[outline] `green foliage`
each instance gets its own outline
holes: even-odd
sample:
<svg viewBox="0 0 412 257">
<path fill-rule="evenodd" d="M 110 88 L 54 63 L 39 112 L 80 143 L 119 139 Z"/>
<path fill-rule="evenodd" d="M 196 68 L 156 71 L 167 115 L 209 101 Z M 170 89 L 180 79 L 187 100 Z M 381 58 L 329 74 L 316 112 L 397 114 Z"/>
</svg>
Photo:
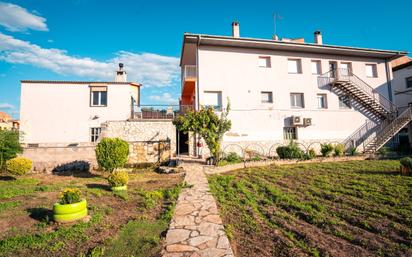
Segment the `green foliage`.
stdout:
<svg viewBox="0 0 412 257">
<path fill-rule="evenodd" d="M 112 172 L 114 169 L 123 167 L 127 161 L 129 152 L 129 146 L 127 142 L 119 138 L 103 138 L 97 145 L 95 152 L 96 152 L 96 157 L 100 168 L 106 171 Z"/>
<path fill-rule="evenodd" d="M 358 154 L 357 149 L 356 147 L 350 147 L 348 151 L 348 154 L 351 156 L 356 156 Z"/>
<path fill-rule="evenodd" d="M 401 158 L 400 161 L 401 165 L 406 167 L 412 169 L 412 158 L 408 157 L 403 157 L 405 158 Z"/>
<path fill-rule="evenodd" d="M 212 107 L 207 108 L 203 108 L 199 111 L 191 111 L 182 116 L 178 116 L 174 119 L 173 123 L 179 131 L 188 132 L 194 132 L 198 134 L 203 138 L 207 145 L 209 149 L 211 154 L 215 159 L 216 165 L 220 159 L 220 155 L 221 143 L 224 133 L 230 130 L 231 126 L 231 121 L 227 117 L 230 110 L 230 105 L 228 100 L 228 104 L 226 110 L 221 112 L 220 118 Z"/>
<path fill-rule="evenodd" d="M 127 185 L 127 184 L 129 180 L 128 172 L 124 170 L 118 170 L 120 171 L 115 171 L 111 173 L 107 179 L 111 187 L 116 187 L 123 186 Z"/>
<path fill-rule="evenodd" d="M 67 204 L 71 204 L 80 202 L 82 200 L 81 197 L 81 191 L 77 188 L 68 188 L 64 190 L 63 190 L 60 195 L 60 199 L 59 203 L 63 205 Z"/>
<path fill-rule="evenodd" d="M 226 165 L 239 163 L 243 161 L 241 157 L 236 153 L 235 152 L 231 152 L 224 157 L 224 158 L 219 161 L 218 166 L 224 166 Z"/>
<path fill-rule="evenodd" d="M 5 167 L 4 166 L 6 161 L 11 159 L 17 156 L 18 153 L 22 153 L 22 148 L 20 145 L 19 140 L 19 136 L 18 132 L 5 130 L 0 130 L 0 170 Z"/>
<path fill-rule="evenodd" d="M 321 153 L 323 157 L 327 157 L 331 155 L 334 149 L 333 145 L 329 143 L 324 143 L 326 144 L 321 144 Z"/>
<path fill-rule="evenodd" d="M 334 155 L 337 156 L 343 156 L 344 154 L 344 152 L 345 148 L 343 144 L 337 144 L 336 146 L 335 144 L 334 151 Z"/>
<path fill-rule="evenodd" d="M 21 205 L 21 202 L 19 201 L 13 201 L 9 202 L 0 202 L 0 213 L 1 213 L 7 210 L 12 209 L 16 207 Z"/>
<path fill-rule="evenodd" d="M 314 149 L 310 148 L 312 149 L 309 149 L 305 154 L 304 152 L 303 159 L 306 160 L 310 160 L 316 157 L 316 153 Z"/>
<path fill-rule="evenodd" d="M 279 158 L 284 159 L 300 159 L 304 158 L 304 151 L 301 149 L 299 147 L 295 142 L 291 140 L 288 146 L 280 146 L 276 149 L 277 155 L 278 153 Z"/>
<path fill-rule="evenodd" d="M 386 146 L 382 147 L 376 152 L 381 156 L 385 156 L 390 152 L 390 148 L 388 147 L 384 147 Z"/>
<path fill-rule="evenodd" d="M 13 175 L 18 176 L 24 175 L 25 174 L 29 172 L 32 168 L 32 161 L 29 159 L 22 157 L 16 157 L 12 159 L 6 161 L 6 167 L 7 171 Z"/>
</svg>

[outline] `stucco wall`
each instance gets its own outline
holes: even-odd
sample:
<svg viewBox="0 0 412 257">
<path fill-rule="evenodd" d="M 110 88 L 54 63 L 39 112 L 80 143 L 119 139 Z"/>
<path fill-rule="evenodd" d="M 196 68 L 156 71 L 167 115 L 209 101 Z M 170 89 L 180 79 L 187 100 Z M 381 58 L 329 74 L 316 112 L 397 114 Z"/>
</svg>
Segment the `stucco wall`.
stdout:
<svg viewBox="0 0 412 257">
<path fill-rule="evenodd" d="M 392 87 L 394 94 L 394 99 L 396 104 L 400 107 L 404 107 L 408 106 L 409 105 L 407 104 L 412 102 L 412 88 L 407 88 L 406 85 L 406 78 L 408 77 L 412 77 L 412 66 L 409 66 L 402 69 L 395 71 L 394 70 L 393 76 Z"/>
<path fill-rule="evenodd" d="M 317 81 L 318 75 L 312 75 L 311 68 L 311 60 L 321 60 L 323 73 L 328 71 L 329 61 L 338 61 L 338 68 L 341 62 L 352 62 L 352 71 L 371 86 L 378 89 L 383 95 L 388 96 L 386 71 L 384 60 L 366 58 L 297 53 L 262 50 L 240 49 L 209 46 L 200 46 L 198 58 L 198 85 L 200 106 L 204 101 L 204 91 L 222 91 L 223 106 L 226 106 L 229 97 L 231 105 L 231 111 L 228 118 L 232 120 L 232 129 L 224 138 L 224 142 L 255 141 L 283 141 L 283 127 L 288 126 L 288 118 L 294 115 L 312 119 L 312 126 L 298 129 L 298 139 L 303 140 L 343 140 L 364 123 L 367 117 L 355 109 L 339 109 L 338 95 L 326 89 L 319 89 Z M 290 93 L 300 93 L 304 93 L 305 109 L 290 109 Z M 300 58 L 302 65 L 302 74 L 289 74 L 287 58 Z M 377 63 L 378 78 L 366 78 L 365 63 Z M 316 93 L 327 94 L 327 109 L 317 109 Z M 271 68 L 259 68 L 258 63 L 258 56 L 271 56 Z M 261 103 L 261 91 L 273 91 L 273 104 Z"/>
</svg>

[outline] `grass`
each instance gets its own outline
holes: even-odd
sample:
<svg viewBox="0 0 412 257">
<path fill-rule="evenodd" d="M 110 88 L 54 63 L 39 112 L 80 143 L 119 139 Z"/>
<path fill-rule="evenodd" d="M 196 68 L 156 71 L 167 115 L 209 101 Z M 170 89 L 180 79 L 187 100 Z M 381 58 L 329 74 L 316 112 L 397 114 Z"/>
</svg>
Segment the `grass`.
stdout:
<svg viewBox="0 0 412 257">
<path fill-rule="evenodd" d="M 368 254 L 390 256 L 402 256 L 411 254 L 412 248 L 412 177 L 399 176 L 399 161 L 350 161 L 352 162 L 303 164 L 242 169 L 223 175 L 216 175 L 209 177 L 211 190 L 218 202 L 228 229 L 242 256 L 257 254 L 261 256 L 270 256 L 275 253 L 290 256 L 301 254 L 312 256 L 333 256 L 331 249 L 337 250 L 345 256 L 362 255 Z"/>
<path fill-rule="evenodd" d="M 185 186 L 182 182 L 182 175 L 176 174 L 158 174 L 149 169 L 135 170 L 130 175 L 129 189 L 125 192 L 111 192 L 104 175 L 65 176 L 45 175 L 29 175 L 13 180 L 0 180 L 0 256 L 54 256 L 64 254 L 64 256 L 136 256 L 155 256 L 159 255 L 164 232 L 168 226 L 174 206 L 181 188 Z M 82 221 L 72 224 L 59 225 L 52 221 L 52 204 L 57 201 L 60 191 L 66 187 L 78 187 L 82 192 L 83 196 L 87 199 L 90 217 L 90 221 Z"/>
</svg>

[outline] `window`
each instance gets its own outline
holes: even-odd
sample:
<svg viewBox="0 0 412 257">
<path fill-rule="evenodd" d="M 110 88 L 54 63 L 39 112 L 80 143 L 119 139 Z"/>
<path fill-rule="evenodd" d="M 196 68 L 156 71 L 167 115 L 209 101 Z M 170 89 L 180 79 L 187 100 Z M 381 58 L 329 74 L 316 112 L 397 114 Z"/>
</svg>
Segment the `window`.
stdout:
<svg viewBox="0 0 412 257">
<path fill-rule="evenodd" d="M 91 87 L 91 106 L 107 106 L 107 87 Z"/>
<path fill-rule="evenodd" d="M 339 96 L 339 108 L 344 109 L 352 108 L 351 107 L 350 102 L 350 98 L 347 96 Z"/>
<path fill-rule="evenodd" d="M 96 142 L 99 137 L 101 132 L 101 128 L 91 128 L 91 134 L 90 132 L 91 138 L 91 142 Z"/>
<path fill-rule="evenodd" d="M 340 66 L 340 67 L 342 71 L 342 75 L 347 76 L 349 75 L 352 70 L 352 64 L 349 62 L 342 62 Z"/>
<path fill-rule="evenodd" d="M 312 60 L 311 62 L 311 66 L 312 74 L 315 75 L 320 75 L 322 73 L 321 70 L 321 61 L 319 60 Z"/>
<path fill-rule="evenodd" d="M 287 140 L 296 140 L 297 138 L 297 128 L 295 127 L 284 127 L 284 139 Z"/>
<path fill-rule="evenodd" d="M 376 64 L 366 64 L 366 76 L 369 77 L 377 77 L 377 68 Z"/>
<path fill-rule="evenodd" d="M 327 107 L 327 98 L 326 94 L 317 94 L 317 108 L 320 109 L 326 109 Z"/>
<path fill-rule="evenodd" d="M 207 107 L 212 107 L 216 110 L 221 110 L 222 102 L 222 93 L 219 91 L 205 91 L 204 94 L 204 98 L 203 96 L 204 103 L 203 105 Z"/>
<path fill-rule="evenodd" d="M 291 93 L 290 95 L 291 107 L 294 108 L 304 108 L 304 97 L 303 93 Z"/>
<path fill-rule="evenodd" d="M 299 59 L 288 59 L 288 72 L 294 74 L 302 73 L 301 72 L 301 60 Z"/>
<path fill-rule="evenodd" d="M 264 56 L 260 56 L 259 59 L 259 67 L 266 68 L 270 68 L 271 66 L 271 61 L 270 57 Z"/>
<path fill-rule="evenodd" d="M 406 77 L 406 87 L 408 88 L 412 88 L 412 77 L 408 77 L 407 79 Z"/>
<path fill-rule="evenodd" d="M 264 103 L 273 103 L 273 93 L 271 92 L 261 92 L 261 102 Z"/>
</svg>

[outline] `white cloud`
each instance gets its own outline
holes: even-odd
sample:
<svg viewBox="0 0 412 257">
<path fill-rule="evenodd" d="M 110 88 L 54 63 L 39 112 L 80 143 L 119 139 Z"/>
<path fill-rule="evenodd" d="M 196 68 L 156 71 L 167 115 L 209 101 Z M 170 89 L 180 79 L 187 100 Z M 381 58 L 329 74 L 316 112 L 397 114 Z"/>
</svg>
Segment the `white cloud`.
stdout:
<svg viewBox="0 0 412 257">
<path fill-rule="evenodd" d="M 14 105 L 7 103 L 0 103 L 0 109 L 3 109 L 12 110 L 16 109 Z"/>
<path fill-rule="evenodd" d="M 48 31 L 48 28 L 46 24 L 46 19 L 40 16 L 33 14 L 29 12 L 24 8 L 20 6 L 16 5 L 10 3 L 0 2 L 0 25 L 4 26 L 7 30 L 15 32 L 18 31 L 25 31 L 29 29 L 43 31 Z"/>
<path fill-rule="evenodd" d="M 71 56 L 64 50 L 49 48 L 43 48 L 35 44 L 17 39 L 11 36 L 0 33 L 0 61 L 17 64 L 27 64 L 47 69 L 60 74 L 81 76 L 89 79 L 102 80 L 112 80 L 114 77 L 114 72 L 117 67 L 117 63 L 121 62 L 125 64 L 125 69 L 128 74 L 128 80 L 142 83 L 148 87 L 156 87 L 169 86 L 178 82 L 180 71 L 178 58 L 148 53 L 135 53 L 123 51 L 118 52 L 114 58 L 103 61 L 99 61 L 92 58 Z"/>
<path fill-rule="evenodd" d="M 150 99 L 157 102 L 172 103 L 177 103 L 177 99 L 172 97 L 173 96 L 169 93 L 164 93 L 160 95 L 153 95 L 149 96 L 149 100 Z"/>
</svg>

